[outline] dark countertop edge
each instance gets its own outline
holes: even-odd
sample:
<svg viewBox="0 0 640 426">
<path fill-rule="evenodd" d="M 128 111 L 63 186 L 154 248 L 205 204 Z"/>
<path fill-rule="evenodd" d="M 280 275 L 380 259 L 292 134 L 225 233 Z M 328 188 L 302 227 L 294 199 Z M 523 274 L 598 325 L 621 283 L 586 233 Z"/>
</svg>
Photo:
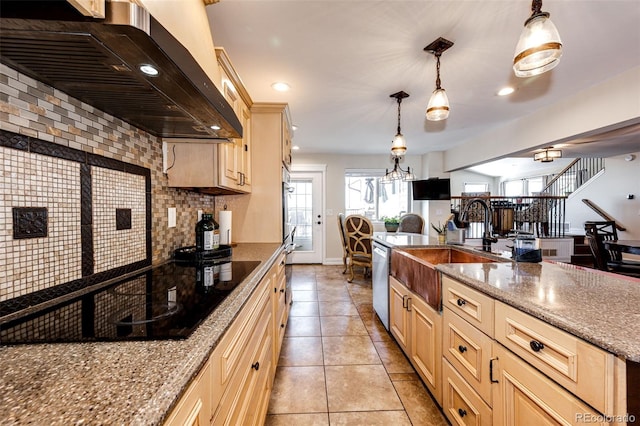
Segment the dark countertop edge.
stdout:
<svg viewBox="0 0 640 426">
<path fill-rule="evenodd" d="M 584 333 L 577 327 L 568 318 L 552 314 L 552 312 L 534 304 L 525 304 L 511 293 L 487 284 L 466 275 L 461 274 L 454 270 L 452 264 L 441 264 L 436 266 L 436 270 L 448 276 L 461 282 L 478 291 L 547 323 L 560 329 L 619 357 L 635 362 L 640 362 L 640 353 L 631 353 L 621 348 L 611 344 L 605 338 Z M 540 263 L 545 267 L 560 267 L 554 262 L 548 262 L 544 261 Z"/>
<path fill-rule="evenodd" d="M 257 286 L 267 273 L 283 250 L 285 245 L 280 245 L 266 261 L 262 261 L 243 281 L 214 311 L 194 332 L 187 340 L 203 338 L 207 328 L 215 328 L 217 324 L 222 324 L 219 330 L 211 336 L 212 340 L 208 343 L 197 348 L 189 354 L 191 362 L 185 364 L 185 368 L 172 375 L 172 379 L 165 382 L 148 402 L 136 412 L 130 425 L 155 424 L 163 424 L 177 405 L 184 393 L 206 363 L 224 335 L 254 292 Z M 256 260 L 234 252 L 231 260 Z M 253 246 L 260 244 L 270 245 L 274 246 L 278 243 L 247 243 Z"/>
</svg>

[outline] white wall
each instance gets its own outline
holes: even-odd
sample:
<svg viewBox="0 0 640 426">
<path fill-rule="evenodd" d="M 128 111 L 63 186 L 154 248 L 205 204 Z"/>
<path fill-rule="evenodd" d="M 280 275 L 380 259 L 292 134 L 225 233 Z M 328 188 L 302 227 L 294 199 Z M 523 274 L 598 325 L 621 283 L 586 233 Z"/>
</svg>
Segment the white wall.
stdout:
<svg viewBox="0 0 640 426">
<path fill-rule="evenodd" d="M 326 263 L 342 263 L 342 249 L 337 222 L 337 214 L 344 211 L 344 203 L 345 199 L 344 186 L 345 169 L 377 169 L 393 168 L 389 155 L 349 155 L 327 154 L 306 154 L 294 152 L 292 161 L 294 165 L 313 164 L 323 164 L 327 166 L 325 200 L 326 211 L 324 216 L 325 226 L 325 252 L 323 257 Z M 401 165 L 404 170 L 408 165 L 418 177 L 422 175 L 420 157 L 407 155 Z M 419 211 L 414 203 L 412 211 Z"/>
<path fill-rule="evenodd" d="M 589 199 L 606 212 L 628 230 L 618 232 L 619 239 L 640 239 L 640 153 L 635 153 L 635 159 L 631 161 L 624 161 L 624 155 L 605 159 L 605 172 L 571 195 L 566 204 L 566 219 L 569 223 L 574 233 L 584 233 L 584 222 L 604 220 L 595 212 L 582 202 L 582 199 Z M 627 194 L 632 194 L 634 199 L 627 199 Z"/>
<path fill-rule="evenodd" d="M 456 170 L 506 156 L 513 153 L 566 140 L 572 136 L 593 132 L 598 129 L 612 127 L 619 123 L 630 121 L 638 121 L 640 117 L 640 99 L 637 95 L 640 91 L 640 67 L 636 67 L 605 82 L 530 115 L 513 121 L 505 125 L 491 130 L 445 152 L 444 159 L 444 170 Z"/>
</svg>

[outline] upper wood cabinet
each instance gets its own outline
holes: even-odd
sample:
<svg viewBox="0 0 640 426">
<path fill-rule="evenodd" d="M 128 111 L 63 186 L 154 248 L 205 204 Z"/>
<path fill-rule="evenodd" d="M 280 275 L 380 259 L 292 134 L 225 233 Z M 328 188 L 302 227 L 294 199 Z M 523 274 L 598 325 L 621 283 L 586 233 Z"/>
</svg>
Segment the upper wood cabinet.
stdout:
<svg viewBox="0 0 640 426">
<path fill-rule="evenodd" d="M 225 98 L 232 107 L 243 127 L 243 137 L 239 139 L 234 139 L 227 143 L 215 143 L 198 140 L 167 140 L 168 172 L 168 185 L 172 187 L 189 188 L 205 193 L 216 194 L 233 194 L 250 193 L 252 189 L 252 138 L 251 107 L 253 103 L 240 78 L 234 69 L 224 49 L 216 47 L 216 52 L 221 78 L 219 87 Z"/>
</svg>

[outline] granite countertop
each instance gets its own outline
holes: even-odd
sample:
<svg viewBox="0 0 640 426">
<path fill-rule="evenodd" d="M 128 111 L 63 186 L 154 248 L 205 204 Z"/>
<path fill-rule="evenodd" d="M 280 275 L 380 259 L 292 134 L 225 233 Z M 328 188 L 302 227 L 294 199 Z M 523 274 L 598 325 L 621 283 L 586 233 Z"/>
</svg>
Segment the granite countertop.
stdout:
<svg viewBox="0 0 640 426">
<path fill-rule="evenodd" d="M 260 260 L 260 264 L 216 309 L 194 332 L 187 340 L 81 343 L 67 343 L 0 346 L 0 424 L 30 424 L 45 423 L 53 425 L 92 424 L 127 425 L 159 425 L 165 420 L 181 394 L 204 364 L 224 333 L 280 252 L 281 244 L 271 243 L 241 244 L 233 248 L 232 260 Z"/>
<path fill-rule="evenodd" d="M 568 264 L 545 261 L 539 263 L 526 263 L 440 264 L 435 267 L 439 271 L 503 302 L 583 339 L 612 353 L 635 362 L 640 362 L 640 280 Z"/>
</svg>

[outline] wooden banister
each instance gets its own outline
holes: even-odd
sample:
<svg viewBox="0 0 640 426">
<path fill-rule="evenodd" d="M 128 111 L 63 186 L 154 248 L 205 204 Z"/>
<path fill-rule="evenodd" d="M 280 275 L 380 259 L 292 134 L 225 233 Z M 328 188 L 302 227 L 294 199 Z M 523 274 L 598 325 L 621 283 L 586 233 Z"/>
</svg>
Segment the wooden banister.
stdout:
<svg viewBox="0 0 640 426">
<path fill-rule="evenodd" d="M 582 199 L 582 202 L 588 206 L 598 214 L 605 220 L 614 222 L 617 230 L 622 231 L 626 231 L 626 227 L 622 226 L 620 223 L 589 199 Z"/>
</svg>

